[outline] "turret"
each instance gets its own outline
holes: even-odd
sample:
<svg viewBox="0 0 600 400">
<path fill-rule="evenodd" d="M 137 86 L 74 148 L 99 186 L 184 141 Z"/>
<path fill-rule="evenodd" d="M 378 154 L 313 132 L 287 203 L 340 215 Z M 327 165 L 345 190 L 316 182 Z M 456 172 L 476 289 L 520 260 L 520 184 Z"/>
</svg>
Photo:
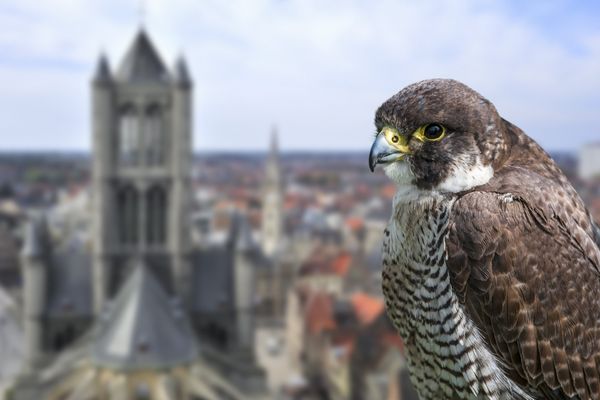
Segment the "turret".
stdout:
<svg viewBox="0 0 600 400">
<path fill-rule="evenodd" d="M 93 83 L 97 86 L 106 85 L 110 85 L 112 82 L 112 76 L 110 70 L 109 64 L 107 58 L 105 54 L 101 54 L 99 58 L 95 73 L 93 79 Z"/>
<path fill-rule="evenodd" d="M 241 347 L 248 349 L 252 347 L 253 343 L 254 322 L 253 313 L 255 285 L 255 270 L 258 259 L 260 255 L 260 250 L 253 237 L 250 225 L 246 217 L 239 214 L 235 213 L 232 220 L 230 238 L 230 244 L 233 256 L 234 274 L 233 281 L 234 293 L 234 303 L 236 315 L 236 329 L 239 343 Z"/>
<path fill-rule="evenodd" d="M 38 216 L 31 219 L 26 227 L 21 255 L 22 259 L 23 292 L 24 314 L 24 326 L 26 341 L 26 367 L 31 370 L 39 363 L 44 354 L 43 333 L 42 319 L 45 311 L 47 287 L 47 264 L 51 256 L 51 246 L 45 217 Z"/>
<path fill-rule="evenodd" d="M 171 204 L 169 230 L 170 248 L 176 292 L 184 299 L 189 301 L 191 288 L 189 286 L 191 272 L 189 262 L 191 227 L 189 217 L 192 198 L 190 190 L 191 184 L 192 156 L 193 141 L 192 136 L 193 132 L 192 125 L 192 80 L 184 60 L 181 56 L 176 63 L 174 73 L 172 91 L 172 144 L 171 153 L 173 182 L 172 189 L 173 200 Z"/>
<path fill-rule="evenodd" d="M 107 217 L 112 211 L 110 191 L 112 167 L 114 163 L 111 157 L 115 139 L 112 133 L 115 129 L 114 120 L 113 79 L 106 56 L 101 55 L 92 82 L 92 132 L 93 154 L 92 183 L 92 202 L 94 210 L 92 220 L 93 260 L 93 291 L 94 309 L 96 313 L 100 312 L 105 299 L 108 276 L 107 242 L 112 235 L 110 228 L 111 219 Z"/>
<path fill-rule="evenodd" d="M 180 87 L 185 89 L 189 89 L 192 84 L 192 80 L 190 74 L 188 70 L 187 64 L 183 56 L 177 58 L 174 68 L 174 81 L 176 85 Z"/>
</svg>

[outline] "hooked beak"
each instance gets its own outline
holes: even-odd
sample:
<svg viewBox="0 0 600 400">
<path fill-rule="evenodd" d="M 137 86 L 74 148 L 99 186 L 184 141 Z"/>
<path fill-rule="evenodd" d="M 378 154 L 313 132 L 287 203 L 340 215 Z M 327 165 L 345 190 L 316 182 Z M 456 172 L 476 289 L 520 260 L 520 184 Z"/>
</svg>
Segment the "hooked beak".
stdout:
<svg viewBox="0 0 600 400">
<path fill-rule="evenodd" d="M 385 164 L 398 161 L 408 154 L 410 154 L 410 150 L 406 142 L 408 142 L 399 135 L 398 134 L 399 142 L 395 144 L 390 144 L 383 129 L 382 132 L 378 133 L 372 145 L 369 156 L 369 168 L 373 173 L 377 164 Z"/>
</svg>

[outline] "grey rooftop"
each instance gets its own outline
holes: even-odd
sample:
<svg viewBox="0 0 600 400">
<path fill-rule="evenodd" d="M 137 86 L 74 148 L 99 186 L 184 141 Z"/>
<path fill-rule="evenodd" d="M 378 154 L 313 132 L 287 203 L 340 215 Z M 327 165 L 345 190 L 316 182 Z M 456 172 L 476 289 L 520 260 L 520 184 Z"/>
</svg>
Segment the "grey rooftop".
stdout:
<svg viewBox="0 0 600 400">
<path fill-rule="evenodd" d="M 117 80 L 121 82 L 130 83 L 149 83 L 147 82 L 167 83 L 170 79 L 170 75 L 159 55 L 145 31 L 142 28 L 137 34 L 132 44 L 121 63 L 117 73 Z"/>
<path fill-rule="evenodd" d="M 138 264 L 121 288 L 114 301 L 108 304 L 104 314 L 98 319 L 92 346 L 91 360 L 94 364 L 120 370 L 131 370 L 168 368 L 182 365 L 195 361 L 198 356 L 198 346 L 186 314 L 179 308 L 179 304 L 168 296 L 149 270 L 144 264 Z"/>
</svg>

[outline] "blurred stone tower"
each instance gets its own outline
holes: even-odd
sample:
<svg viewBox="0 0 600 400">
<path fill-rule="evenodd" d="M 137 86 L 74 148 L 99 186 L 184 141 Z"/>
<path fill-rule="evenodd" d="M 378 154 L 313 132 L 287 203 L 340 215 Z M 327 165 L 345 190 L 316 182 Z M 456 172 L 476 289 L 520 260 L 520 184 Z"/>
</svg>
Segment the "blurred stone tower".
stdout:
<svg viewBox="0 0 600 400">
<path fill-rule="evenodd" d="M 230 237 L 230 241 L 233 247 L 232 251 L 233 255 L 233 267 L 234 307 L 236 311 L 236 341 L 239 348 L 246 349 L 251 349 L 254 344 L 254 303 L 256 292 L 255 272 L 260 258 L 260 247 L 254 241 L 249 223 L 246 217 L 236 213 L 233 217 Z"/>
<path fill-rule="evenodd" d="M 92 84 L 93 166 L 92 171 L 93 203 L 92 234 L 94 310 L 98 313 L 106 300 L 114 295 L 135 260 L 143 260 L 170 292 L 188 300 L 189 264 L 189 227 L 187 219 L 190 201 L 190 176 L 192 156 L 192 83 L 184 60 L 180 57 L 171 73 L 165 66 L 144 30 L 140 29 L 116 73 L 112 74 L 105 56 L 101 57 Z"/>
<path fill-rule="evenodd" d="M 264 188 L 262 210 L 262 248 L 265 255 L 271 258 L 280 246 L 283 233 L 283 186 L 278 146 L 278 136 L 276 128 L 273 128 L 269 154 L 266 163 Z"/>
<path fill-rule="evenodd" d="M 51 256 L 51 249 L 49 235 L 45 217 L 42 215 L 31 219 L 26 227 L 21 257 L 22 257 L 23 295 L 23 302 L 24 306 L 23 321 L 25 335 L 26 365 L 28 371 L 32 371 L 42 362 L 44 355 L 44 316 L 46 309 L 46 297 L 48 282 L 47 275 L 47 261 Z"/>
</svg>

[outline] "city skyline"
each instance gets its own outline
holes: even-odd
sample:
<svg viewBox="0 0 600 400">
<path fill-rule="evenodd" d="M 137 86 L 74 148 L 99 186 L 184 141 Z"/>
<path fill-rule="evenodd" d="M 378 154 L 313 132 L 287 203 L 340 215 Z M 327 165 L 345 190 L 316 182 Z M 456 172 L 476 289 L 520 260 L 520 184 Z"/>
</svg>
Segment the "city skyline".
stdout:
<svg viewBox="0 0 600 400">
<path fill-rule="evenodd" d="M 597 138 L 600 119 L 595 110 L 600 98 L 600 30 L 598 6 L 589 1 L 574 6 L 563 1 L 535 2 L 530 4 L 463 1 L 433 2 L 384 2 L 370 7 L 360 2 L 334 2 L 327 5 L 301 1 L 211 2 L 146 2 L 144 25 L 170 67 L 180 53 L 188 59 L 196 86 L 194 150 L 246 152 L 266 150 L 272 124 L 279 126 L 282 150 L 368 151 L 373 131 L 372 117 L 378 105 L 408 83 L 431 77 L 449 77 L 465 81 L 497 105 L 501 115 L 523 129 L 549 151 L 564 150 L 575 151 Z M 43 150 L 88 151 L 90 147 L 89 83 L 100 52 L 106 51 L 114 71 L 139 24 L 138 3 L 64 1 L 52 4 L 9 2 L 0 7 L 0 22 L 7 28 L 0 39 L 0 83 L 4 89 L 0 101 L 0 119 L 3 123 L 1 151 Z"/>
</svg>

